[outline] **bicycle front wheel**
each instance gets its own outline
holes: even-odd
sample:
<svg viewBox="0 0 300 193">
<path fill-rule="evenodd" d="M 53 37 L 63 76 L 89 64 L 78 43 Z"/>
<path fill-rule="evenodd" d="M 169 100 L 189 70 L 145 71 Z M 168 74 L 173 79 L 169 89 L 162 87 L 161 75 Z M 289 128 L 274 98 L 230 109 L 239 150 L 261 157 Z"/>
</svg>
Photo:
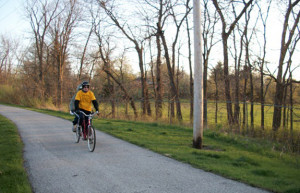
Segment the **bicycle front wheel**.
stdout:
<svg viewBox="0 0 300 193">
<path fill-rule="evenodd" d="M 78 143 L 80 139 L 80 128 L 77 124 L 76 132 L 74 132 L 74 135 L 75 143 Z"/>
<path fill-rule="evenodd" d="M 94 128 L 91 126 L 89 126 L 88 129 L 88 136 L 87 134 L 88 142 L 88 148 L 90 152 L 93 152 L 95 148 L 96 144 L 96 136 Z"/>
</svg>

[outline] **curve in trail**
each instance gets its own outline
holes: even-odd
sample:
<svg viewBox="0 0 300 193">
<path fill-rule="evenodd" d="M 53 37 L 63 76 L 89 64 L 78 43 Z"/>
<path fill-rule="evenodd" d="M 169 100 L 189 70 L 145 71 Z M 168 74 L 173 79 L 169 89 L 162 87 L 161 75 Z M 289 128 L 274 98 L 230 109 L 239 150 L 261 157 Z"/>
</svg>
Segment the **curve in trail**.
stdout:
<svg viewBox="0 0 300 193">
<path fill-rule="evenodd" d="M 0 113 L 14 122 L 17 126 L 22 139 L 24 143 L 24 153 L 25 167 L 28 173 L 29 179 L 35 193 L 66 193 L 70 192 L 87 193 L 175 193 L 197 193 L 201 192 L 206 193 L 262 193 L 266 191 L 224 178 L 214 174 L 197 169 L 169 158 L 152 152 L 108 135 L 98 131 L 96 132 L 97 140 L 96 150 L 92 153 L 88 151 L 86 142 L 80 141 L 79 144 L 74 143 L 73 134 L 71 130 L 71 122 L 63 119 L 31 111 L 18 108 L 0 105 Z"/>
</svg>

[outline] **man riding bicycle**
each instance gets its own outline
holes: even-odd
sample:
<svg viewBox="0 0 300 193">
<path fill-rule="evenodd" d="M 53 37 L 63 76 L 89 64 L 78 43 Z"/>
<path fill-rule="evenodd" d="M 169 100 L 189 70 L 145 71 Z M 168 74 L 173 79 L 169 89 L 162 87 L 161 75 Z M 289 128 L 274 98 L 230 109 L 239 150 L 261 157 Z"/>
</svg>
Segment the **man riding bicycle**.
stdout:
<svg viewBox="0 0 300 193">
<path fill-rule="evenodd" d="M 82 90 L 79 90 L 76 95 L 75 100 L 75 112 L 79 115 L 80 119 L 79 125 L 82 125 L 82 122 L 84 118 L 84 115 L 81 113 L 79 112 L 81 111 L 88 115 L 91 114 L 92 108 L 92 102 L 96 112 L 99 112 L 98 105 L 98 103 L 93 92 L 89 90 L 89 86 L 90 86 L 89 82 L 85 81 L 82 84 Z M 73 132 L 77 131 L 76 130 L 76 123 L 73 122 Z"/>
</svg>

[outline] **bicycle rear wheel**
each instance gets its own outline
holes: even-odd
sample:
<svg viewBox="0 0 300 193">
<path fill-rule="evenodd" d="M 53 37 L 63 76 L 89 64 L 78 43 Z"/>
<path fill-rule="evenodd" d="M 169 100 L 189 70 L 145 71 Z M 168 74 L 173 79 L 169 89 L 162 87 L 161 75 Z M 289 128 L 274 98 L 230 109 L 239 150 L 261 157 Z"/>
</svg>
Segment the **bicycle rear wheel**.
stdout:
<svg viewBox="0 0 300 193">
<path fill-rule="evenodd" d="M 80 139 L 80 128 L 77 124 L 76 132 L 74 132 L 74 135 L 75 143 L 78 143 Z"/>
<path fill-rule="evenodd" d="M 87 137 L 88 141 L 88 148 L 90 152 L 93 152 L 95 148 L 96 142 L 96 136 L 94 128 L 91 126 L 89 126 L 88 129 L 88 133 Z"/>
</svg>

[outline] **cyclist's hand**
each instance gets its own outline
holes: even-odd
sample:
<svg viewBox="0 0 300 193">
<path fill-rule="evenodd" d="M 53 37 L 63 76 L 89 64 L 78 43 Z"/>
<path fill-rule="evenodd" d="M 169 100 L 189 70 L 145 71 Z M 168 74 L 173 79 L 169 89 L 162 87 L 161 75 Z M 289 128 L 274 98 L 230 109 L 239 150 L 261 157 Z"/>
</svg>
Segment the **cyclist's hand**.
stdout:
<svg viewBox="0 0 300 193">
<path fill-rule="evenodd" d="M 76 114 L 80 115 L 78 114 L 80 114 L 80 110 L 76 110 L 76 112 L 75 110 Z"/>
</svg>

